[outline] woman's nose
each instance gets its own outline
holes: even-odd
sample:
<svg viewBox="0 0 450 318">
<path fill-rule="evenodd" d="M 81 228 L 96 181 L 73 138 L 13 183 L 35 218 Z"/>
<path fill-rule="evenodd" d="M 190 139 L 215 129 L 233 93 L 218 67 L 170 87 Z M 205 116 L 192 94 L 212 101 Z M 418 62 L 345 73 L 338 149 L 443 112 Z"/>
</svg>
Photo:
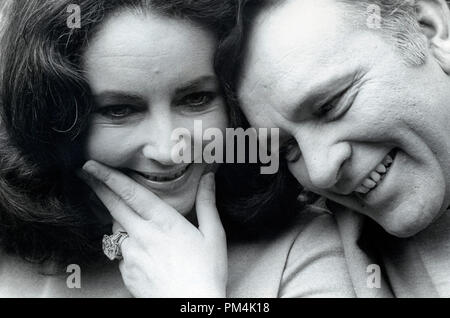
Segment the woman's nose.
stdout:
<svg viewBox="0 0 450 318">
<path fill-rule="evenodd" d="M 158 119 L 149 121 L 146 125 L 144 140 L 145 140 L 142 150 L 142 154 L 146 159 L 155 161 L 163 165 L 173 165 L 174 161 L 172 155 L 173 148 L 175 144 L 171 137 L 172 135 L 172 123 L 170 118 L 160 118 Z"/>
<path fill-rule="evenodd" d="M 311 183 L 313 187 L 324 190 L 329 189 L 336 185 L 340 177 L 342 168 L 344 164 L 351 156 L 352 150 L 349 143 L 336 141 L 335 136 L 317 133 L 314 136 L 310 135 L 298 137 L 297 136 L 300 147 L 304 163 Z"/>
<path fill-rule="evenodd" d="M 148 144 L 144 146 L 143 151 L 142 149 L 144 158 L 155 161 L 163 165 L 167 166 L 174 165 L 175 162 L 173 161 L 172 156 L 172 146 L 167 144 L 162 145 L 164 144 L 159 143 L 156 147 Z"/>
</svg>

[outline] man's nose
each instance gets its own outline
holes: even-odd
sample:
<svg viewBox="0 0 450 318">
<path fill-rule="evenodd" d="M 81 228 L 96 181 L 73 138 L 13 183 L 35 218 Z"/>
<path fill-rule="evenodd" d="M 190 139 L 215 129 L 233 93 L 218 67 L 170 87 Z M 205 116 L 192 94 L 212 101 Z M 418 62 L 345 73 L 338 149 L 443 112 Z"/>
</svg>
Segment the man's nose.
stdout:
<svg viewBox="0 0 450 318">
<path fill-rule="evenodd" d="M 175 145 L 174 141 L 171 139 L 173 126 L 172 122 L 169 116 L 156 116 L 158 117 L 146 121 L 144 129 L 144 144 L 142 150 L 143 156 L 147 159 L 155 161 L 162 165 L 173 165 L 172 152 L 173 148 Z"/>
<path fill-rule="evenodd" d="M 323 131 L 315 131 L 317 132 L 299 134 L 296 139 L 298 141 L 304 162 L 312 186 L 318 189 L 329 189 L 336 185 L 341 175 L 341 173 L 344 163 L 351 157 L 352 151 L 351 145 L 347 142 L 340 142 L 331 134 L 324 133 Z"/>
</svg>

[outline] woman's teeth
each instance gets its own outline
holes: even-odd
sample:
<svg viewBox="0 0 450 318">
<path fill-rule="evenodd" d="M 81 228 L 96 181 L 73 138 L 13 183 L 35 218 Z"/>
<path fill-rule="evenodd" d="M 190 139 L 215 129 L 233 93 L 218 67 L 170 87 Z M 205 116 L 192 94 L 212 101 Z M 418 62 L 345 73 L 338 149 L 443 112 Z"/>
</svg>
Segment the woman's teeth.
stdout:
<svg viewBox="0 0 450 318">
<path fill-rule="evenodd" d="M 390 152 L 383 160 L 368 176 L 362 183 L 361 185 L 356 188 L 355 193 L 366 194 L 375 189 L 381 182 L 389 170 L 393 162 L 393 156 Z"/>
<path fill-rule="evenodd" d="M 168 182 L 173 181 L 183 176 L 190 166 L 186 166 L 183 170 L 174 174 L 165 176 L 154 176 L 142 173 L 139 173 L 140 175 L 149 180 L 155 182 Z"/>
</svg>

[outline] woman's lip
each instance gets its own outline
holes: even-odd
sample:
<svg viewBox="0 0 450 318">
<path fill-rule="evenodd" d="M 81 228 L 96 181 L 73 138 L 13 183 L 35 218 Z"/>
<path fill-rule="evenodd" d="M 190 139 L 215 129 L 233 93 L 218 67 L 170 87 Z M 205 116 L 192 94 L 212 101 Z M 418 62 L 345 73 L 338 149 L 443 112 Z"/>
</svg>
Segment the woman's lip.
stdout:
<svg viewBox="0 0 450 318">
<path fill-rule="evenodd" d="M 138 171 L 131 171 L 139 174 L 148 179 L 170 179 L 168 180 L 151 180 L 157 182 L 157 181 L 162 182 L 170 182 L 176 179 L 177 179 L 189 169 L 190 165 L 187 165 L 181 169 L 175 170 L 177 171 L 165 172 L 150 172 L 150 173 Z"/>
<path fill-rule="evenodd" d="M 131 170 L 129 171 L 129 175 L 136 181 L 140 184 L 152 190 L 163 191 L 172 191 L 177 189 L 184 185 L 191 175 L 193 170 L 194 164 L 190 164 L 187 168 L 185 172 L 179 177 L 173 180 L 167 181 L 155 181 L 151 180 L 136 172 Z"/>
</svg>

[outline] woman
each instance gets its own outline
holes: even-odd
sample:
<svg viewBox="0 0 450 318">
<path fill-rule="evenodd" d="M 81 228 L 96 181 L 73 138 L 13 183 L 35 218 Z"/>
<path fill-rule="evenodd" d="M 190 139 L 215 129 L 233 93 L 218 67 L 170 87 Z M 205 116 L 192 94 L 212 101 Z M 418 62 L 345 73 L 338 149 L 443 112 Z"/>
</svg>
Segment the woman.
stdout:
<svg viewBox="0 0 450 318">
<path fill-rule="evenodd" d="M 215 205 L 214 166 L 194 163 L 177 164 L 171 158 L 171 130 L 180 127 L 192 132 L 195 120 L 201 120 L 204 128 L 213 127 L 221 130 L 237 124 L 238 112 L 231 106 L 227 109 L 213 66 L 217 39 L 228 29 L 236 10 L 233 1 L 132 0 L 128 1 L 32 1 L 13 3 L 2 43 L 3 143 L 1 161 L 2 172 L 0 234 L 2 256 L 0 260 L 0 296 L 89 297 L 250 297 L 353 296 L 339 240 L 332 220 L 323 213 L 308 210 L 297 216 L 296 187 L 281 187 L 280 174 L 262 181 L 255 173 L 255 167 L 222 166 L 217 173 L 218 206 L 226 229 L 226 236 Z M 79 4 L 81 29 L 68 26 L 68 6 Z M 81 265 L 80 285 L 66 283 L 74 277 L 63 272 L 69 264 Z M 103 252 L 120 263 L 107 262 L 100 250 L 102 235 L 111 233 L 115 234 L 103 239 Z M 257 187 L 263 181 L 271 183 L 263 194 Z"/>
</svg>

